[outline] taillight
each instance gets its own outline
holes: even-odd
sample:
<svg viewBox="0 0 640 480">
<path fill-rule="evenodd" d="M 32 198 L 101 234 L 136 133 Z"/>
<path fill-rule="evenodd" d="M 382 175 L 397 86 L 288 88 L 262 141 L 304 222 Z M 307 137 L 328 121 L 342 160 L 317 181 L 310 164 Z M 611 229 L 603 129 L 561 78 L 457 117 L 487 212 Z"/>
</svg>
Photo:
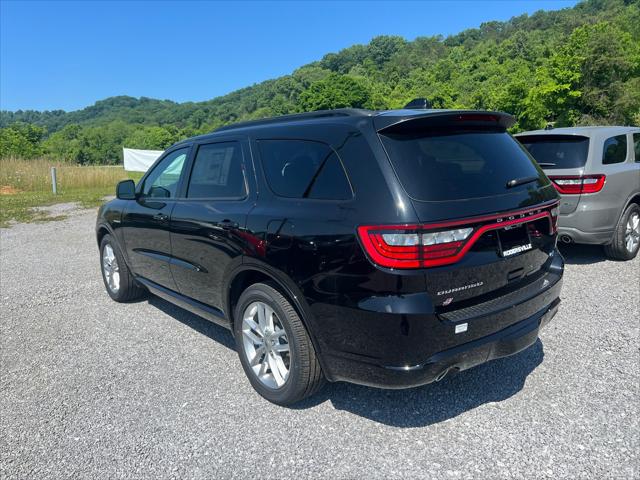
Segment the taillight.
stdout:
<svg viewBox="0 0 640 480">
<path fill-rule="evenodd" d="M 382 267 L 406 269 L 441 266 L 454 263 L 460 260 L 479 238 L 487 231 L 530 222 L 545 218 L 549 219 L 549 233 L 554 234 L 556 230 L 558 211 L 557 202 L 554 204 L 527 210 L 432 224 L 418 225 L 394 225 L 358 226 L 357 232 L 365 251 L 373 262 Z"/>
<path fill-rule="evenodd" d="M 363 226 L 358 228 L 358 233 L 367 252 L 374 261 L 381 266 L 393 268 L 415 268 L 423 266 L 431 266 L 432 261 L 453 256 L 458 253 L 473 231 L 471 227 L 437 231 L 423 231 L 421 226 Z"/>
<path fill-rule="evenodd" d="M 559 214 L 559 208 L 560 207 L 556 206 L 550 210 L 551 224 L 551 228 L 553 234 L 557 231 L 558 220 Z"/>
<path fill-rule="evenodd" d="M 578 194 L 585 194 L 596 193 L 602 190 L 606 180 L 606 176 L 602 174 L 595 175 L 575 176 L 549 176 L 558 192 L 565 195 Z"/>
</svg>

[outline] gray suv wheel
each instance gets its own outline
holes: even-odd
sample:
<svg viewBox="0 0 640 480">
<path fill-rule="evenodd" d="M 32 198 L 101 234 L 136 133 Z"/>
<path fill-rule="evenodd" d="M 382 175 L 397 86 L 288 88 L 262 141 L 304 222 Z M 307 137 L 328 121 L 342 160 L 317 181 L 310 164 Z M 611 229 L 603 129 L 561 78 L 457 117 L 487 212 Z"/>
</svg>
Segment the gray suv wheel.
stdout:
<svg viewBox="0 0 640 480">
<path fill-rule="evenodd" d="M 605 252 L 610 258 L 620 260 L 629 260 L 634 258 L 637 254 L 640 247 L 640 207 L 636 204 L 630 204 L 623 214 L 615 230 L 611 243 L 605 246 Z"/>
</svg>

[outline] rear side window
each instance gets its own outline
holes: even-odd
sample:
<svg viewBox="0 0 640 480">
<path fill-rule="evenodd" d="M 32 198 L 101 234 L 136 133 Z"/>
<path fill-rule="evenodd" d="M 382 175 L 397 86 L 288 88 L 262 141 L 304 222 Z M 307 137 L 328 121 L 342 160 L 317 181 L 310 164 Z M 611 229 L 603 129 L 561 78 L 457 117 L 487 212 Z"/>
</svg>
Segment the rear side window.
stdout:
<svg viewBox="0 0 640 480">
<path fill-rule="evenodd" d="M 352 191 L 341 162 L 332 148 L 323 143 L 313 141 L 297 140 L 259 140 L 258 144 L 263 167 L 268 184 L 272 191 L 278 196 L 292 198 L 303 198 L 337 200 L 344 200 L 352 198 Z"/>
<path fill-rule="evenodd" d="M 444 201 L 468 199 L 496 195 L 529 188 L 537 183 L 541 185 L 547 182 L 521 146 L 508 133 L 491 131 L 487 132 L 469 131 L 442 131 L 432 134 L 399 133 L 380 136 L 400 181 L 409 195 L 415 199 L 425 201 Z M 506 183 L 512 180 L 535 177 L 537 180 L 508 189 Z"/>
<path fill-rule="evenodd" d="M 620 135 L 614 137 L 608 138 L 604 143 L 602 162 L 604 164 L 612 164 L 624 162 L 626 160 L 627 152 L 627 142 L 626 135 Z"/>
<path fill-rule="evenodd" d="M 584 167 L 588 155 L 589 141 L 588 137 L 566 135 L 537 135 L 533 136 L 521 136 L 516 138 L 521 142 L 542 168 L 547 169 L 568 169 Z"/>
<path fill-rule="evenodd" d="M 634 133 L 633 136 L 634 145 L 635 157 L 635 162 L 640 162 L 640 133 Z"/>
<path fill-rule="evenodd" d="M 221 142 L 223 143 L 208 144 L 199 146 L 192 169 L 187 192 L 187 198 L 239 198 L 245 196 L 246 190 L 243 169 L 242 152 L 240 146 L 237 142 Z"/>
</svg>

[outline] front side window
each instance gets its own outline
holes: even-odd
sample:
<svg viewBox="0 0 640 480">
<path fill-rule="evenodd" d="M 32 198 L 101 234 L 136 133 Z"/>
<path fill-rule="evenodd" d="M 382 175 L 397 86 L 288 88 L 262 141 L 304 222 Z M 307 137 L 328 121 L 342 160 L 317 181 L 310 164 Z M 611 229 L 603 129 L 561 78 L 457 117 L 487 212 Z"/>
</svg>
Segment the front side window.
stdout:
<svg viewBox="0 0 640 480">
<path fill-rule="evenodd" d="M 272 191 L 278 196 L 290 198 L 303 198 L 333 200 L 344 200 L 352 198 L 353 194 L 344 169 L 335 151 L 329 146 L 320 142 L 301 140 L 260 140 L 258 144 L 263 167 L 268 184 Z"/>
<path fill-rule="evenodd" d="M 189 149 L 187 148 L 182 148 L 168 154 L 153 170 L 145 180 L 142 192 L 142 197 L 159 198 L 175 198 L 180 178 Z"/>
<path fill-rule="evenodd" d="M 606 140 L 604 144 L 602 162 L 604 164 L 612 164 L 624 162 L 626 160 L 627 152 L 627 144 L 626 135 L 621 135 L 612 137 Z"/>
<path fill-rule="evenodd" d="M 635 157 L 635 162 L 640 162 L 640 133 L 634 133 L 633 136 L 634 145 Z"/>
<path fill-rule="evenodd" d="M 187 192 L 187 198 L 240 198 L 246 195 L 246 191 L 242 152 L 239 142 L 223 142 L 211 144 L 201 145 L 196 154 Z"/>
</svg>

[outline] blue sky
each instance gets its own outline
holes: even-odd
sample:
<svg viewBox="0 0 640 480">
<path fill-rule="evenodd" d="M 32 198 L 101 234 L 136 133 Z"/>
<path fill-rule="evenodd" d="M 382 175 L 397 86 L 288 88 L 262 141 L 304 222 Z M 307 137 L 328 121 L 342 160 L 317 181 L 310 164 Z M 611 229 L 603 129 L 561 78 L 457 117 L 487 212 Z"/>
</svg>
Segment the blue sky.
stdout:
<svg viewBox="0 0 640 480">
<path fill-rule="evenodd" d="M 367 43 L 372 37 L 383 34 L 400 35 L 410 40 L 418 36 L 449 35 L 491 20 L 506 20 L 515 15 L 574 6 L 577 0 L 541 0 L 386 2 L 233 2 L 98 2 L 14 1 L 0 0 L 0 107 L 6 110 L 29 109 L 79 109 L 107 97 L 117 95 L 145 96 L 182 102 L 206 100 L 255 83 L 289 73 L 298 67 L 356 43 Z"/>
</svg>

